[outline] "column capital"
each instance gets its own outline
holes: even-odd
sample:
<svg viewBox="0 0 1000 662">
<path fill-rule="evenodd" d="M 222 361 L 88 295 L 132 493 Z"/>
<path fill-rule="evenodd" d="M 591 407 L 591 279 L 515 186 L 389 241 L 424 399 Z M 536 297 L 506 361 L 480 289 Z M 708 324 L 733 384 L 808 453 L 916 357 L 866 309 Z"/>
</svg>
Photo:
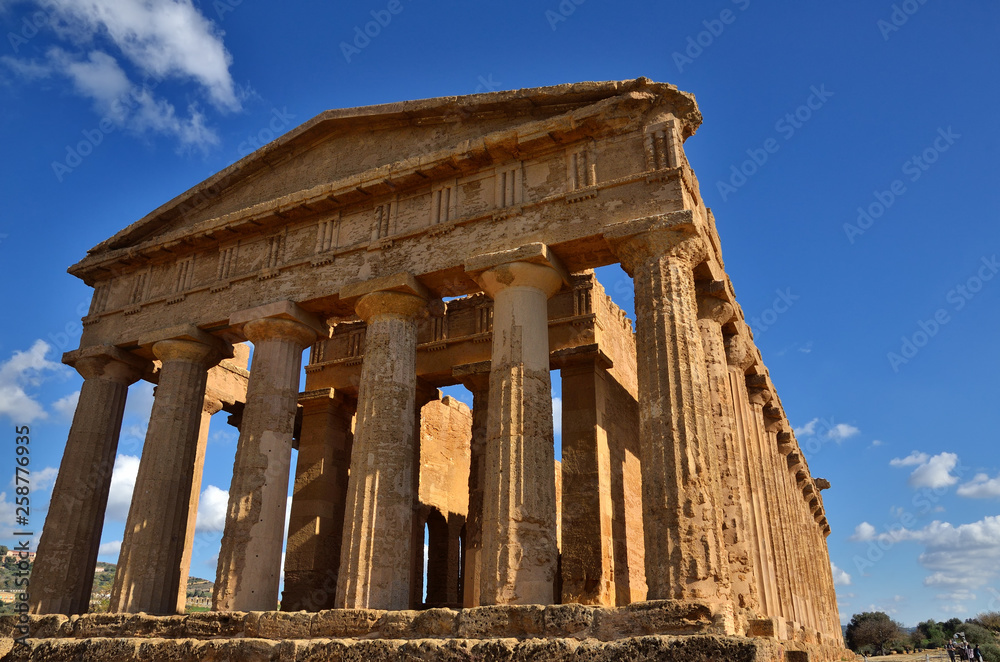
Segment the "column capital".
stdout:
<svg viewBox="0 0 1000 662">
<path fill-rule="evenodd" d="M 730 366 L 737 367 L 744 373 L 755 363 L 756 357 L 753 352 L 751 342 L 741 334 L 726 335 L 724 341 L 727 362 Z"/>
<path fill-rule="evenodd" d="M 260 341 L 278 338 L 296 340 L 303 347 L 310 345 L 318 339 L 329 335 L 329 328 L 312 314 L 304 310 L 292 301 L 280 301 L 237 312 L 230 317 L 229 323 L 235 330 L 252 342 L 256 343 Z"/>
<path fill-rule="evenodd" d="M 691 211 L 685 210 L 615 224 L 605 230 L 604 237 L 628 274 L 633 275 L 642 265 L 665 256 L 685 262 L 692 268 L 709 257 L 708 244 L 700 234 Z"/>
<path fill-rule="evenodd" d="M 465 265 L 466 271 L 480 286 L 487 295 L 494 299 L 497 292 L 510 287 L 532 287 L 543 291 L 547 298 L 553 296 L 564 284 L 571 285 L 569 273 L 548 246 L 542 243 L 533 243 L 513 249 L 478 255 L 467 260 Z"/>
<path fill-rule="evenodd" d="M 714 322 L 720 326 L 729 322 L 735 316 L 735 309 L 733 305 L 726 301 L 712 296 L 698 296 L 698 316 L 699 320 L 705 320 Z"/>
<path fill-rule="evenodd" d="M 103 379 L 123 384 L 127 386 L 139 380 L 143 375 L 152 371 L 152 363 L 147 360 L 114 346 L 106 345 L 97 345 L 78 349 L 64 354 L 62 358 L 62 362 L 76 369 L 84 379 Z"/>
<path fill-rule="evenodd" d="M 160 329 L 140 337 L 138 344 L 146 349 L 158 360 L 184 359 L 205 364 L 206 369 L 218 363 L 224 358 L 233 357 L 233 347 L 227 342 L 191 324 L 183 324 Z"/>
<path fill-rule="evenodd" d="M 773 394 L 767 379 L 766 375 L 746 375 L 746 383 L 749 399 L 752 404 L 762 406 L 768 403 L 773 398 Z"/>
<path fill-rule="evenodd" d="M 306 413 L 316 410 L 320 410 L 324 407 L 337 406 L 353 413 L 356 409 L 357 405 L 356 399 L 334 388 L 321 388 L 300 393 L 298 399 L 298 404 L 301 405 Z"/>
</svg>

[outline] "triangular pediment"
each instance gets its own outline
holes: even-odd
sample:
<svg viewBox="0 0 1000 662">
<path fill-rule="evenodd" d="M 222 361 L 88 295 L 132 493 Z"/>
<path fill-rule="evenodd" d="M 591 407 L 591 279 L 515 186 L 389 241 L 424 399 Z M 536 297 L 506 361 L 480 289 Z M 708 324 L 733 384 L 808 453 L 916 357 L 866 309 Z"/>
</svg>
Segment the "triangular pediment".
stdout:
<svg viewBox="0 0 1000 662">
<path fill-rule="evenodd" d="M 688 135 L 696 129 L 701 119 L 693 98 L 669 85 L 639 79 L 620 82 L 582 83 L 541 88 L 412 101 L 348 109 L 326 111 L 285 134 L 165 204 L 89 251 L 86 262 L 166 237 L 183 237 L 186 231 L 210 225 L 212 221 L 291 200 L 311 199 L 323 191 L 360 191 L 369 196 L 374 181 L 386 190 L 448 176 L 458 170 L 516 157 L 519 151 L 541 143 L 539 134 L 550 142 L 561 140 L 560 134 L 593 130 L 598 122 L 613 121 L 617 112 L 644 97 L 669 98 L 678 115 L 685 118 Z M 275 110 L 275 124 L 287 121 Z"/>
</svg>

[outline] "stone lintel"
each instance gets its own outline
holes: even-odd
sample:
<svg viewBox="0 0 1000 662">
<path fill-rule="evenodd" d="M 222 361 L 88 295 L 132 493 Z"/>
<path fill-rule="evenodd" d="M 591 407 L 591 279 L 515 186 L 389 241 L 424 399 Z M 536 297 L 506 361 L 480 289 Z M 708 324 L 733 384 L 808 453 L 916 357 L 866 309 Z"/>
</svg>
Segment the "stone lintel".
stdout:
<svg viewBox="0 0 1000 662">
<path fill-rule="evenodd" d="M 491 269 L 506 264 L 518 262 L 525 262 L 549 266 L 557 272 L 565 285 L 571 286 L 572 282 L 569 272 L 558 258 L 545 243 L 532 243 L 517 248 L 496 252 L 481 254 L 468 259 L 465 264 L 465 271 L 478 282 L 480 274 Z"/>
<path fill-rule="evenodd" d="M 334 388 L 330 387 L 310 390 L 301 392 L 298 398 L 298 403 L 301 407 L 322 406 L 332 403 L 346 407 L 352 410 L 356 407 L 356 403 L 355 399 Z"/>
<path fill-rule="evenodd" d="M 652 234 L 665 231 L 694 237 L 698 235 L 698 228 L 692 210 L 681 210 L 673 212 L 636 219 L 612 225 L 606 228 L 603 233 L 603 238 L 613 245 L 619 244 L 642 234 Z"/>
<path fill-rule="evenodd" d="M 235 355 L 231 344 L 191 324 L 182 324 L 157 330 L 139 338 L 139 346 L 151 351 L 153 345 L 163 340 L 182 340 L 200 343 L 216 349 L 225 358 L 231 358 Z"/>
<path fill-rule="evenodd" d="M 318 337 L 323 338 L 329 335 L 329 328 L 314 315 L 304 310 L 292 301 L 285 300 L 259 306 L 234 313 L 229 320 L 230 326 L 240 331 L 244 325 L 252 321 L 262 319 L 285 319 L 299 322 L 315 331 Z"/>
<path fill-rule="evenodd" d="M 586 362 L 594 362 L 597 366 L 606 370 L 613 368 L 614 363 L 597 344 L 591 344 L 557 350 L 550 354 L 550 365 L 552 369 L 562 369 L 574 365 Z"/>
<path fill-rule="evenodd" d="M 74 367 L 81 360 L 94 358 L 111 361 L 117 361 L 130 366 L 143 373 L 151 371 L 153 366 L 150 361 L 113 345 L 94 345 L 84 347 L 64 353 L 61 360 L 64 364 Z"/>
<path fill-rule="evenodd" d="M 491 368 L 491 361 L 481 361 L 478 362 L 454 366 L 452 369 L 452 373 L 455 378 L 460 379 L 467 377 L 482 375 L 489 375 Z"/>
<path fill-rule="evenodd" d="M 342 302 L 349 302 L 353 304 L 358 299 L 368 294 L 381 291 L 394 291 L 414 295 L 428 300 L 434 297 L 423 284 L 413 275 L 406 271 L 346 285 L 340 290 L 340 298 Z"/>
</svg>

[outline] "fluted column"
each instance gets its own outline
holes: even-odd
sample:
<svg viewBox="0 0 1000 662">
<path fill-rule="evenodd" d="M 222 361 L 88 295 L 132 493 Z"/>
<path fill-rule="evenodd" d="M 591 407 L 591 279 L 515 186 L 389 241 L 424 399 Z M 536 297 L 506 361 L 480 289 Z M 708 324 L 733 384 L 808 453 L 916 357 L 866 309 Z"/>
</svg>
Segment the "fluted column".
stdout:
<svg viewBox="0 0 1000 662">
<path fill-rule="evenodd" d="M 768 546 L 773 569 L 773 598 L 770 615 L 778 621 L 778 636 L 786 639 L 788 623 L 791 619 L 791 593 L 788 586 L 788 566 L 784 539 L 782 535 L 774 458 L 776 451 L 769 442 L 763 419 L 763 406 L 772 399 L 773 395 L 766 385 L 766 378 L 761 375 L 747 375 L 746 384 L 750 406 L 748 425 L 760 471 L 758 478 L 765 508 L 764 522 L 768 537 Z"/>
<path fill-rule="evenodd" d="M 340 559 L 353 435 L 351 427 L 355 405 L 352 399 L 330 389 L 306 392 L 300 399 L 303 411 L 293 499 L 290 512 L 285 564 L 284 590 L 281 605 L 283 611 L 315 611 L 334 608 Z"/>
<path fill-rule="evenodd" d="M 734 317 L 735 310 L 729 302 L 710 296 L 700 296 L 698 303 L 698 322 L 707 365 L 712 412 L 719 460 L 719 484 L 723 522 L 723 533 L 732 584 L 733 601 L 739 607 L 753 614 L 759 611 L 758 589 L 750 545 L 752 528 L 747 510 L 749 497 L 743 473 L 743 463 L 735 431 L 734 412 L 722 326 Z"/>
<path fill-rule="evenodd" d="M 213 597 L 214 609 L 220 611 L 255 611 L 274 610 L 278 608 L 281 554 L 290 468 L 290 460 L 303 350 L 322 335 L 322 326 L 311 316 L 289 302 L 249 310 L 231 318 L 230 324 L 242 327 L 242 333 L 254 346 L 246 403 L 242 418 Z"/>
<path fill-rule="evenodd" d="M 485 477 L 485 455 L 489 406 L 489 382 L 490 362 L 482 362 L 453 367 L 453 373 L 473 395 L 472 422 L 472 435 L 470 448 L 469 501 L 466 527 L 462 603 L 464 607 L 480 606 L 480 591 L 482 539 L 483 492 Z"/>
<path fill-rule="evenodd" d="M 746 385 L 746 370 L 754 363 L 749 342 L 740 335 L 732 335 L 725 338 L 726 359 L 729 365 L 729 382 L 734 414 L 734 427 L 736 446 L 741 468 L 741 482 L 745 487 L 747 497 L 744 502 L 749 524 L 750 550 L 753 556 L 760 616 L 775 616 L 776 603 L 773 553 L 767 521 L 768 512 L 766 496 L 764 492 L 760 455 L 756 443 L 756 431 L 752 419 L 753 414 L 750 405 L 750 398 Z"/>
<path fill-rule="evenodd" d="M 616 605 L 615 560 L 612 491 L 612 462 L 609 445 L 609 422 L 607 372 L 612 362 L 598 350 L 581 354 L 576 352 L 564 353 L 559 362 L 562 385 L 562 422 L 561 573 L 563 602 L 612 606 Z"/>
<path fill-rule="evenodd" d="M 199 437 L 209 368 L 222 360 L 225 350 L 224 343 L 209 334 L 192 329 L 183 337 L 161 340 L 152 344 L 152 352 L 162 365 L 134 489 L 109 605 L 109 611 L 166 615 L 183 612 L 187 569 L 184 565 L 185 550 L 192 542 L 193 527 L 191 505 L 192 497 L 200 488 Z M 199 483 L 193 483 L 196 473 Z"/>
<path fill-rule="evenodd" d="M 480 598 L 482 604 L 549 604 L 553 602 L 558 556 L 556 536 L 556 500 L 548 332 L 547 301 L 567 278 L 543 245 L 477 258 L 465 264 L 494 303 L 493 330 L 483 500 L 483 548 L 481 565 Z M 512 261 L 527 256 L 538 261 Z"/>
<path fill-rule="evenodd" d="M 714 478 L 718 470 L 707 369 L 699 328 L 693 269 L 707 257 L 707 248 L 690 224 L 690 214 L 677 215 L 683 224 L 678 225 L 671 216 L 622 224 L 605 234 L 626 271 L 633 277 L 635 291 L 637 366 L 639 397 L 646 572 L 649 599 L 698 599 L 715 604 L 729 601 L 729 570 L 725 561 L 722 522 Z"/>
<path fill-rule="evenodd" d="M 32 572 L 29 603 L 32 614 L 74 614 L 87 613 L 128 387 L 138 380 L 149 363 L 115 347 L 91 347 L 65 354 L 63 361 L 75 367 L 84 379 L 56 481 L 53 488 L 49 508 Z"/>
<path fill-rule="evenodd" d="M 426 298 L 414 290 L 423 289 L 410 277 L 410 291 L 375 290 L 364 294 L 355 305 L 356 312 L 367 324 L 346 510 L 336 605 L 342 608 L 382 609 L 409 609 L 412 567 L 411 550 L 415 496 L 414 469 L 417 447 L 414 428 L 416 388 L 416 317 L 425 309 Z"/>
</svg>

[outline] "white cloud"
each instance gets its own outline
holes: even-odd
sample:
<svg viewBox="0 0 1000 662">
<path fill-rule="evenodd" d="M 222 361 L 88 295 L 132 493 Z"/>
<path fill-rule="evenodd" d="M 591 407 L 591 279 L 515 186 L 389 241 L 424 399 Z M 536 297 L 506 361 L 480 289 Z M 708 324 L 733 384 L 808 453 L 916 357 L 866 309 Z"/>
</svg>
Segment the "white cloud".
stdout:
<svg viewBox="0 0 1000 662">
<path fill-rule="evenodd" d="M 801 427 L 795 427 L 794 432 L 797 437 L 810 436 L 814 435 L 819 422 L 819 418 L 814 418 Z"/>
<path fill-rule="evenodd" d="M 224 530 L 229 497 L 228 492 L 213 485 L 208 485 L 202 492 L 200 496 L 196 522 L 196 532 L 220 532 Z"/>
<path fill-rule="evenodd" d="M 871 447 L 879 447 L 885 444 L 884 443 L 884 442 L 876 439 L 871 442 Z"/>
<path fill-rule="evenodd" d="M 919 530 L 897 529 L 877 536 L 878 540 L 889 543 L 913 542 L 924 546 L 924 550 L 917 559 L 930 573 L 924 578 L 924 585 L 932 587 L 939 587 L 948 591 L 962 590 L 967 593 L 975 589 L 984 587 L 997 575 L 1000 568 L 1000 516 L 988 516 L 979 521 L 955 526 L 950 523 L 936 520 Z"/>
<path fill-rule="evenodd" d="M 128 455 L 118 455 L 115 461 L 110 488 L 106 517 L 114 520 L 123 521 L 127 519 L 140 461 L 139 457 Z"/>
<path fill-rule="evenodd" d="M 118 540 L 100 544 L 98 557 L 113 557 L 117 558 L 120 554 L 120 549 L 122 542 L 121 540 Z"/>
<path fill-rule="evenodd" d="M 950 486 L 958 482 L 959 478 L 950 472 L 958 466 L 958 455 L 946 452 L 932 456 L 916 450 L 904 458 L 893 458 L 889 463 L 891 467 L 903 467 L 916 466 L 908 480 L 910 486 L 916 488 L 941 488 Z"/>
<path fill-rule="evenodd" d="M 98 34 L 108 37 L 129 61 L 144 73 L 161 78 L 193 79 L 203 87 L 214 105 L 225 110 L 237 110 L 240 106 L 229 70 L 231 58 L 223 43 L 222 33 L 188 0 L 49 0 L 50 8 L 75 34 L 63 32 L 63 36 L 92 38 Z"/>
<path fill-rule="evenodd" d="M 57 400 L 53 403 L 52 408 L 62 416 L 67 419 L 72 419 L 79 401 L 80 391 L 78 390 Z"/>
<path fill-rule="evenodd" d="M 976 475 L 971 482 L 962 485 L 957 488 L 956 493 L 960 496 L 979 499 L 1000 498 L 1000 475 L 991 479 L 987 474 L 981 473 Z"/>
<path fill-rule="evenodd" d="M 835 441 L 840 442 L 857 435 L 861 432 L 857 427 L 844 423 L 834 424 L 832 420 L 826 419 L 814 418 L 802 426 L 794 428 L 794 432 L 797 437 L 807 437 L 817 435 Z"/>
<path fill-rule="evenodd" d="M 895 467 L 915 466 L 926 463 L 929 458 L 929 456 L 925 453 L 914 451 L 911 454 L 904 458 L 894 458 L 889 462 L 890 466 Z"/>
<path fill-rule="evenodd" d="M 553 422 L 553 430 L 555 436 L 561 436 L 562 432 L 562 403 L 561 398 L 555 396 L 552 400 Z"/>
<path fill-rule="evenodd" d="M 48 360 L 46 355 L 51 347 L 39 338 L 27 351 L 15 351 L 10 359 L 0 364 L 0 416 L 6 416 L 15 424 L 26 424 L 47 418 L 48 414 L 39 402 L 24 389 L 40 385 L 47 373 L 61 372 L 67 369 L 60 363 Z"/>
<path fill-rule="evenodd" d="M 32 471 L 31 476 L 33 490 L 41 491 L 46 489 L 53 484 L 58 473 L 58 469 L 54 467 L 46 467 L 39 471 Z"/>
<path fill-rule="evenodd" d="M 955 484 L 959 478 L 949 473 L 958 465 L 958 456 L 953 453 L 941 453 L 930 458 L 926 463 L 919 466 L 914 470 L 909 479 L 909 484 L 915 488 L 925 487 L 930 488 L 938 488 L 945 487 Z"/>
<path fill-rule="evenodd" d="M 860 433 L 860 431 L 857 427 L 843 423 L 839 423 L 832 427 L 827 433 L 827 437 L 836 441 L 843 441 Z"/>
<path fill-rule="evenodd" d="M 860 541 L 862 542 L 874 539 L 876 536 L 876 528 L 867 522 L 863 522 L 856 526 L 854 534 L 848 539 L 852 541 Z"/>
<path fill-rule="evenodd" d="M 12 532 L 15 518 L 15 503 L 7 501 L 6 492 L 0 492 L 0 534 L 5 536 Z"/>
<path fill-rule="evenodd" d="M 851 576 L 845 571 L 839 568 L 836 564 L 831 561 L 831 567 L 834 584 L 844 586 L 851 585 Z"/>
<path fill-rule="evenodd" d="M 70 50 L 59 47 L 50 48 L 43 61 L 21 60 L 7 56 L 0 59 L 7 68 L 28 81 L 60 75 L 70 79 L 77 94 L 92 101 L 96 113 L 137 134 L 149 132 L 175 136 L 182 146 L 203 148 L 220 143 L 218 135 L 209 127 L 196 102 L 189 100 L 185 117 L 168 101 L 152 92 L 163 79 L 172 79 L 200 84 L 212 106 L 223 111 L 235 111 L 241 109 L 241 102 L 229 70 L 231 58 L 223 43 L 221 32 L 188 0 L 47 0 L 46 9 L 52 12 L 54 20 L 49 25 Z M 135 67 L 137 83 L 125 72 L 123 61 Z M 112 44 L 121 55 L 121 59 L 103 49 Z"/>
</svg>

